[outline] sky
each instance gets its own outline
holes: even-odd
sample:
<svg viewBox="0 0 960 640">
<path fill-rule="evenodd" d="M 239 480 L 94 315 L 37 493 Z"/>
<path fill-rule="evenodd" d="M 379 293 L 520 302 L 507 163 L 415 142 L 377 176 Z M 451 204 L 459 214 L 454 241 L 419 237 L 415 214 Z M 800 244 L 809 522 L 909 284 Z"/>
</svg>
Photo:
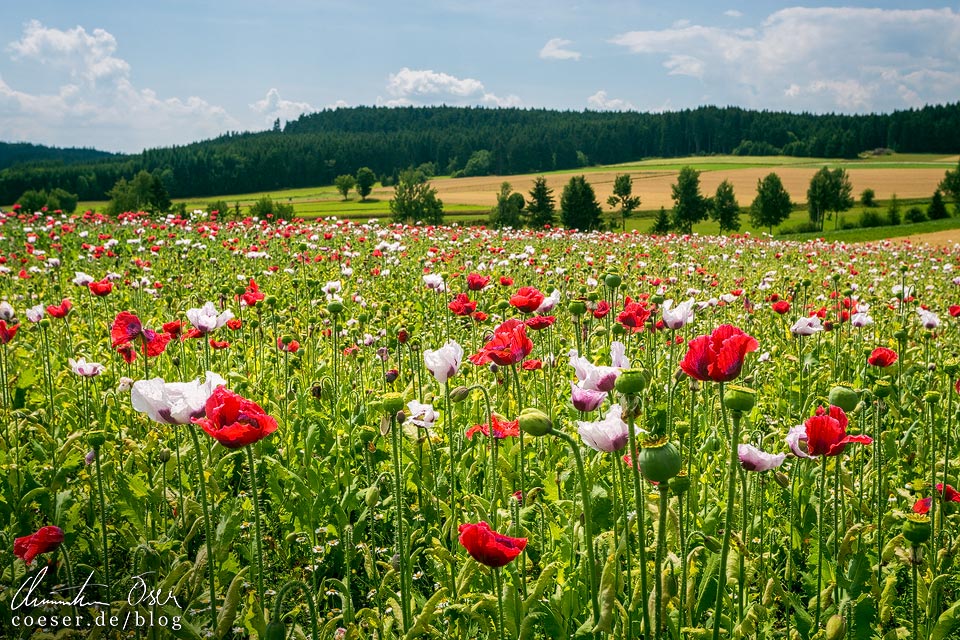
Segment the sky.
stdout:
<svg viewBox="0 0 960 640">
<path fill-rule="evenodd" d="M 231 131 L 261 130 L 312 111 L 359 105 L 466 105 L 661 112 L 709 104 L 771 110 L 856 113 L 884 112 L 960 100 L 960 2 L 786 2 L 595 0 L 525 0 L 366 2 L 359 0 L 158 0 L 148 3 L 95 0 L 35 0 L 31 2 L 4 2 L 0 31 L 0 140 L 129 152 L 196 141 Z"/>
</svg>

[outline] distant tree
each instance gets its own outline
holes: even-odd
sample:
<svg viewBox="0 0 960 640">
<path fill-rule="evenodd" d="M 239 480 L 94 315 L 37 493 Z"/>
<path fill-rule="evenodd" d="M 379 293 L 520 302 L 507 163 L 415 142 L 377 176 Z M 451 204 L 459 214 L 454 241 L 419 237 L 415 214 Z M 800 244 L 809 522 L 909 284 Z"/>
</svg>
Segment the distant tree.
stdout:
<svg viewBox="0 0 960 640">
<path fill-rule="evenodd" d="M 472 153 L 464 168 L 459 174 L 463 177 L 491 175 L 493 162 L 491 151 L 485 149 L 481 149 Z"/>
<path fill-rule="evenodd" d="M 943 194 L 940 189 L 936 189 L 928 206 L 927 211 L 927 215 L 930 220 L 936 220 L 948 218 L 950 215 L 947 209 L 944 201 Z"/>
<path fill-rule="evenodd" d="M 839 168 L 832 170 L 827 167 L 823 167 L 812 178 L 807 192 L 808 210 L 811 221 L 823 230 L 825 217 L 831 212 L 836 213 L 835 228 L 839 228 L 839 219 L 840 213 L 850 208 L 854 203 L 852 195 L 852 186 L 845 169 Z"/>
<path fill-rule="evenodd" d="M 751 206 L 750 215 L 752 224 L 757 227 L 767 227 L 770 234 L 772 234 L 772 228 L 781 223 L 789 217 L 792 207 L 789 194 L 785 189 L 779 176 L 772 172 L 764 178 L 758 181 L 757 194 Z"/>
<path fill-rule="evenodd" d="M 958 165 L 956 169 L 946 171 L 943 179 L 938 186 L 939 190 L 949 195 L 954 204 L 955 209 L 960 213 L 960 161 L 958 161 Z"/>
<path fill-rule="evenodd" d="M 367 197 L 371 192 L 376 180 L 376 176 L 370 168 L 366 167 L 362 167 L 357 172 L 355 180 L 356 180 L 356 190 L 362 201 L 365 201 Z"/>
<path fill-rule="evenodd" d="M 860 199 L 862 206 L 870 208 L 876 206 L 875 196 L 875 192 L 872 188 L 867 188 L 862 191 Z"/>
<path fill-rule="evenodd" d="M 433 178 L 437 173 L 437 167 L 436 163 L 432 162 L 426 162 L 420 164 L 416 169 L 428 179 Z"/>
<path fill-rule="evenodd" d="M 47 205 L 48 195 L 45 190 L 28 190 L 23 193 L 17 201 L 25 212 L 32 213 L 41 211 Z"/>
<path fill-rule="evenodd" d="M 347 200 L 349 193 L 357 184 L 356 178 L 352 175 L 348 174 L 343 174 L 336 177 L 334 181 L 334 185 L 339 193 L 341 194 L 343 200 Z"/>
<path fill-rule="evenodd" d="M 539 229 L 549 225 L 553 225 L 555 221 L 555 200 L 553 196 L 553 190 L 547 186 L 547 181 L 544 176 L 540 176 L 535 179 L 533 188 L 529 193 L 529 201 L 526 207 L 527 220 L 530 227 Z"/>
<path fill-rule="evenodd" d="M 677 183 L 672 186 L 672 197 L 674 202 L 672 228 L 679 233 L 684 234 L 692 233 L 692 225 L 707 218 L 709 208 L 707 199 L 701 194 L 699 179 L 700 172 L 689 166 L 684 166 L 678 176 Z"/>
<path fill-rule="evenodd" d="M 121 177 L 107 194 L 110 199 L 107 210 L 114 215 L 129 211 L 145 211 L 153 213 L 162 213 L 168 210 L 171 203 L 165 187 L 159 177 L 143 170 L 135 175 L 130 181 Z"/>
<path fill-rule="evenodd" d="M 424 222 L 430 224 L 443 224 L 443 208 L 442 201 L 437 198 L 437 190 L 431 187 L 429 183 L 422 174 L 414 170 L 408 170 L 401 174 L 397 183 L 394 188 L 394 196 L 389 203 L 390 210 L 395 222 L 406 223 Z"/>
<path fill-rule="evenodd" d="M 586 181 L 584 175 L 572 177 L 562 192 L 560 203 L 561 211 L 561 220 L 566 228 L 582 230 L 592 230 L 600 228 L 602 211 L 591 185 Z"/>
<path fill-rule="evenodd" d="M 906 221 L 910 223 L 917 223 L 926 221 L 928 219 L 926 214 L 920 207 L 915 205 L 910 207 L 905 214 Z"/>
<path fill-rule="evenodd" d="M 54 211 L 58 210 L 68 213 L 73 213 L 76 209 L 78 202 L 78 198 L 77 194 L 69 192 L 61 188 L 55 188 L 48 193 L 46 206 L 48 211 Z"/>
<path fill-rule="evenodd" d="M 711 218 L 716 221 L 719 225 L 721 233 L 726 232 L 737 232 L 740 228 L 740 206 L 736 200 L 733 187 L 729 180 L 724 180 L 718 187 L 712 202 L 710 213 Z"/>
<path fill-rule="evenodd" d="M 525 203 L 521 194 L 512 191 L 512 185 L 508 182 L 502 182 L 497 198 L 497 204 L 491 209 L 489 219 L 492 226 L 496 228 L 510 227 L 513 228 L 520 228 L 522 221 L 522 211 Z"/>
<path fill-rule="evenodd" d="M 901 214 L 900 205 L 896 194 L 893 194 L 889 202 L 887 210 L 888 219 L 890 225 L 901 225 Z"/>
<path fill-rule="evenodd" d="M 253 217 L 258 217 L 262 219 L 272 218 L 283 219 L 290 219 L 294 217 L 294 209 L 291 204 L 275 201 L 270 197 L 265 195 L 252 205 L 249 211 L 249 215 Z"/>
<path fill-rule="evenodd" d="M 607 200 L 607 204 L 618 211 L 621 219 L 621 225 L 622 231 L 625 231 L 626 221 L 641 204 L 641 198 L 638 196 L 632 196 L 632 177 L 628 174 L 618 174 L 615 178 L 613 190 L 613 195 L 609 196 Z"/>
<path fill-rule="evenodd" d="M 660 235 L 668 234 L 672 229 L 670 216 L 665 208 L 662 205 L 655 219 L 654 224 L 650 230 L 650 233 Z"/>
<path fill-rule="evenodd" d="M 232 209 L 226 201 L 222 200 L 215 200 L 206 204 L 206 211 L 211 214 L 215 212 L 217 213 L 218 218 L 222 219 L 229 218 Z"/>
</svg>

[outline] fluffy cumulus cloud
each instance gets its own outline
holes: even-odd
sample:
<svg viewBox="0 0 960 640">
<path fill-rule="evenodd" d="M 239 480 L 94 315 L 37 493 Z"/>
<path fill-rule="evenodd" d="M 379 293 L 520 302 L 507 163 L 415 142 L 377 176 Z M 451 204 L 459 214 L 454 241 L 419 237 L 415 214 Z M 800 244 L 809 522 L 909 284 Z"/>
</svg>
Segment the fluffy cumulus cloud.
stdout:
<svg viewBox="0 0 960 640">
<path fill-rule="evenodd" d="M 30 141 L 61 145 L 95 146 L 112 150 L 138 151 L 146 147 L 183 143 L 218 134 L 239 124 L 224 109 L 197 97 L 179 98 L 175 97 L 163 98 L 150 89 L 135 87 L 131 81 L 131 66 L 116 54 L 118 41 L 108 32 L 100 28 L 88 33 L 81 25 L 68 30 L 47 27 L 38 21 L 31 21 L 25 25 L 22 38 L 6 46 L 6 53 L 15 63 L 29 65 L 41 74 L 55 76 L 59 89 L 45 93 L 32 93 L 12 87 L 0 76 L 0 139 Z"/>
<path fill-rule="evenodd" d="M 587 98 L 587 105 L 589 109 L 599 111 L 624 111 L 635 110 L 635 106 L 629 102 L 622 99 L 609 97 L 606 91 L 600 90 Z"/>
<path fill-rule="evenodd" d="M 960 91 L 960 13 L 949 9 L 892 10 L 844 7 L 794 8 L 776 11 L 755 28 L 727 28 L 687 24 L 660 30 L 632 31 L 615 36 L 611 41 L 634 53 L 659 59 L 669 75 L 688 77 L 699 81 L 716 102 L 795 110 L 860 112 L 904 108 L 955 100 Z"/>
<path fill-rule="evenodd" d="M 277 119 L 284 121 L 296 120 L 301 114 L 317 111 L 309 103 L 292 101 L 281 98 L 279 92 L 276 88 L 271 88 L 263 99 L 251 104 L 250 108 L 256 113 L 262 115 L 266 124 L 270 125 Z"/>
<path fill-rule="evenodd" d="M 582 54 L 568 48 L 572 43 L 572 41 L 560 38 L 551 38 L 539 52 L 540 59 L 555 60 L 579 60 Z"/>
<path fill-rule="evenodd" d="M 430 70 L 404 68 L 389 76 L 386 89 L 391 98 L 377 101 L 388 106 L 402 106 L 416 104 L 481 104 L 486 106 L 501 107 L 519 106 L 521 102 L 517 96 L 513 95 L 502 97 L 487 91 L 482 81 L 471 78 L 459 78 L 450 74 Z"/>
</svg>

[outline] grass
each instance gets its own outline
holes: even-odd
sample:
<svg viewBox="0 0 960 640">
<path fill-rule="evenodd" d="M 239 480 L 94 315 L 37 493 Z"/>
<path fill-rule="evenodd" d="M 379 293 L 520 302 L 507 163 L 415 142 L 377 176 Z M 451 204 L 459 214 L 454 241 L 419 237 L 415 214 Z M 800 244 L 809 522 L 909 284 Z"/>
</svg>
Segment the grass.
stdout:
<svg viewBox="0 0 960 640">
<path fill-rule="evenodd" d="M 793 234 L 781 238 L 801 241 L 819 238 L 827 241 L 856 242 L 873 241 L 956 229 L 960 229 L 960 217 L 951 217 L 946 219 L 916 223 L 905 223 L 900 225 L 869 228 L 860 228 L 818 233 Z"/>
</svg>

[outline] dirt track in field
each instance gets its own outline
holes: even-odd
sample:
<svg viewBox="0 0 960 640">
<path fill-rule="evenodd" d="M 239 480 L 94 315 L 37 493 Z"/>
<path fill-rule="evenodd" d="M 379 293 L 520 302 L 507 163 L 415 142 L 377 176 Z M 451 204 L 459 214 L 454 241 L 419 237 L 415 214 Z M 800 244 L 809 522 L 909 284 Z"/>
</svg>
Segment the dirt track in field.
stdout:
<svg viewBox="0 0 960 640">
<path fill-rule="evenodd" d="M 960 228 L 922 234 L 918 234 L 890 239 L 892 241 L 908 241 L 915 244 L 927 243 L 933 246 L 946 247 L 950 247 L 956 244 L 960 244 Z"/>
<path fill-rule="evenodd" d="M 930 196 L 944 176 L 944 168 L 868 168 L 847 170 L 855 198 L 866 188 L 874 189 L 877 199 L 887 199 L 894 193 L 900 198 L 917 198 Z M 755 196 L 758 181 L 772 171 L 778 174 L 795 204 L 805 202 L 810 180 L 818 168 L 804 167 L 763 167 L 757 168 L 727 169 L 701 172 L 701 190 L 704 195 L 712 195 L 720 183 L 727 178 L 732 184 L 740 206 L 748 206 Z M 536 174 L 503 177 L 492 176 L 433 181 L 433 185 L 443 203 L 494 206 L 501 183 L 505 180 L 526 197 L 533 185 Z M 671 188 L 676 182 L 678 171 L 672 170 L 633 171 L 628 171 L 633 178 L 635 195 L 641 196 L 641 209 L 648 210 L 661 207 L 672 208 Z M 611 195 L 615 176 L 620 172 L 612 171 L 583 172 L 587 180 L 594 188 L 598 200 L 605 210 L 607 197 Z M 575 172 L 547 176 L 549 186 L 554 189 L 554 196 L 558 202 L 564 186 Z M 389 197 L 392 190 L 384 190 L 384 197 Z"/>
</svg>

